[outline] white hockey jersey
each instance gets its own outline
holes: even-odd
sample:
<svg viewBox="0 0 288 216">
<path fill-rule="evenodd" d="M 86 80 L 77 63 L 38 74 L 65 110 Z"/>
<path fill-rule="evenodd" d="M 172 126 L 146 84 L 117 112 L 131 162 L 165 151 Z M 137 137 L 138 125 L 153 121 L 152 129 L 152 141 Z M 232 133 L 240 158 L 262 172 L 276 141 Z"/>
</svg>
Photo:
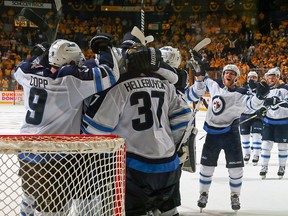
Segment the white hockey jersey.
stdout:
<svg viewBox="0 0 288 216">
<path fill-rule="evenodd" d="M 276 88 L 272 88 L 267 96 L 267 98 L 274 97 L 276 97 L 281 101 L 285 104 L 277 106 L 279 105 L 269 107 L 267 110 L 266 116 L 264 118 L 264 122 L 269 124 L 276 125 L 288 125 L 288 86 L 284 84 L 282 84 Z"/>
<path fill-rule="evenodd" d="M 84 99 L 98 92 L 100 92 L 114 85 L 119 78 L 119 71 L 117 63 L 111 53 L 107 53 L 102 55 L 105 62 L 110 61 L 112 68 L 105 64 L 91 68 L 83 66 L 65 66 L 59 69 L 56 73 L 52 74 L 50 70 L 41 65 L 33 63 L 25 62 L 20 63 L 14 75 L 17 82 L 24 87 L 24 103 L 26 111 L 26 117 L 23 125 L 20 131 L 21 134 L 79 134 L 81 121 L 82 103 Z"/>
<path fill-rule="evenodd" d="M 260 109 L 263 104 L 263 101 L 258 99 L 255 95 L 247 95 L 247 90 L 237 87 L 233 89 L 229 89 L 222 84 L 224 83 L 219 83 L 207 77 L 203 81 L 206 86 L 206 91 L 209 91 L 210 97 L 208 108 L 204 125 L 204 129 L 207 133 L 212 134 L 221 134 L 229 131 L 233 121 L 239 119 L 242 113 L 247 112 L 247 109 L 253 110 L 254 112 L 259 109 Z M 196 93 L 195 84 L 186 91 L 187 99 L 193 102 L 199 98 Z"/>
<path fill-rule="evenodd" d="M 175 170 L 179 165 L 179 160 L 176 154 L 176 143 L 180 142 L 182 136 L 192 114 L 187 102 L 181 98 L 176 93 L 175 87 L 167 81 L 163 81 L 157 78 L 149 77 L 140 77 L 136 78 L 124 79 L 111 88 L 105 95 L 101 95 L 99 98 L 95 97 L 90 104 L 83 118 L 82 129 L 83 133 L 87 134 L 112 133 L 126 139 L 127 159 L 127 166 L 134 169 L 144 172 L 165 172 Z"/>
</svg>

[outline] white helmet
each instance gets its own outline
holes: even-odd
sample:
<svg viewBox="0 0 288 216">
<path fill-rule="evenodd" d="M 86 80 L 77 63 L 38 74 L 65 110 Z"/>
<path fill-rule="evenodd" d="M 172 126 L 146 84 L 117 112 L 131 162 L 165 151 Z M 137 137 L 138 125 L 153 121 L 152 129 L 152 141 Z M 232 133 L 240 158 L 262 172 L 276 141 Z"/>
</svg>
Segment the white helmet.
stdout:
<svg viewBox="0 0 288 216">
<path fill-rule="evenodd" d="M 172 67 L 178 68 L 181 63 L 182 57 L 181 59 L 181 55 L 178 49 L 170 46 L 166 46 L 161 48 L 160 49 L 162 56 L 163 60 Z"/>
<path fill-rule="evenodd" d="M 280 71 L 278 67 L 274 67 L 276 68 L 269 69 L 267 73 L 265 73 L 265 75 L 266 77 L 270 75 L 275 75 L 277 79 L 278 78 L 279 80 L 280 76 Z"/>
<path fill-rule="evenodd" d="M 258 76 L 257 72 L 253 71 L 250 71 L 247 76 L 248 77 L 253 76 L 257 77 L 258 80 Z"/>
<path fill-rule="evenodd" d="M 49 50 L 49 54 L 48 58 L 49 60 L 49 64 L 53 66 L 60 67 L 64 65 L 69 64 L 73 61 L 77 64 L 85 59 L 83 54 L 81 50 L 78 45 L 74 42 L 62 39 L 57 39 L 59 40 L 54 41 L 51 46 Z"/>
<path fill-rule="evenodd" d="M 240 75 L 240 71 L 236 65 L 232 64 L 230 64 L 226 65 L 223 69 L 222 74 L 222 78 L 224 76 L 224 72 L 228 70 L 232 70 L 232 71 L 236 72 L 236 80 Z"/>
</svg>

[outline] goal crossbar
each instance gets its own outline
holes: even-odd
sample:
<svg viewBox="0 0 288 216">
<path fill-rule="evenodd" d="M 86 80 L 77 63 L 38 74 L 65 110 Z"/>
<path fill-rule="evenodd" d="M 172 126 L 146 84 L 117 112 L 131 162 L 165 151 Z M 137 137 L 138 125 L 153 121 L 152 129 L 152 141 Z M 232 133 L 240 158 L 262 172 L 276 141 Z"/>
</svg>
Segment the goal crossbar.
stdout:
<svg viewBox="0 0 288 216">
<path fill-rule="evenodd" d="M 43 152 L 56 153 L 71 153 L 75 152 L 80 153 L 100 153 L 115 152 L 124 143 L 124 139 L 113 135 L 0 135 L 0 153 L 6 153 L 4 154 L 24 152 L 39 153 Z"/>
</svg>

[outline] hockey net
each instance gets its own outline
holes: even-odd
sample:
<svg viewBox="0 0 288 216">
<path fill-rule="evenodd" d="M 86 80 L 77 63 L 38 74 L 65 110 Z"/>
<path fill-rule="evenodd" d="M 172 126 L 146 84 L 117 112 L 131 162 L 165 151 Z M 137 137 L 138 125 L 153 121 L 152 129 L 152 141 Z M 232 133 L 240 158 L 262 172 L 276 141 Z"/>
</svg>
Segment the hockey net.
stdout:
<svg viewBox="0 0 288 216">
<path fill-rule="evenodd" d="M 113 216 L 120 216 L 125 215 L 124 206 L 125 180 L 125 144 L 124 139 L 111 135 L 0 135 L 0 192 L 1 196 L 0 201 L 0 215 L 20 215 L 65 215 L 70 216 L 74 215 Z"/>
</svg>

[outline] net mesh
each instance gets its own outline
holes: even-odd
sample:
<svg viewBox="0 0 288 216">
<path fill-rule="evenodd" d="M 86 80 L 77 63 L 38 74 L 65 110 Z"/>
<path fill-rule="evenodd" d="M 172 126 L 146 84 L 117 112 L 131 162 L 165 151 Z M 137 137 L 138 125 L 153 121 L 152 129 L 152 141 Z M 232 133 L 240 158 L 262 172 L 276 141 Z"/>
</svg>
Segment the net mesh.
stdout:
<svg viewBox="0 0 288 216">
<path fill-rule="evenodd" d="M 0 138 L 0 176 L 1 182 L 0 215 L 9 215 L 13 216 L 22 214 L 25 215 L 65 215 L 69 216 L 80 215 L 89 215 L 98 216 L 125 215 L 124 210 L 125 174 L 125 146 L 124 139 L 114 136 L 50 135 L 2 135 Z"/>
</svg>

